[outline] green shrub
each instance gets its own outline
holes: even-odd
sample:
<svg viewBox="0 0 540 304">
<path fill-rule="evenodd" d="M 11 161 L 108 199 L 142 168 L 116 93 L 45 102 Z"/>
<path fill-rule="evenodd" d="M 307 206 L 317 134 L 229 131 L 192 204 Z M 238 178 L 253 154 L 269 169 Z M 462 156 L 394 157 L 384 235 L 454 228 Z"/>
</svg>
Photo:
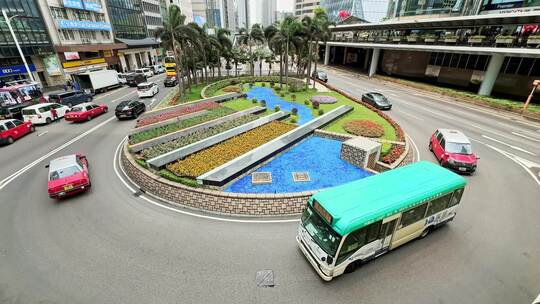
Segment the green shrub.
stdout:
<svg viewBox="0 0 540 304">
<path fill-rule="evenodd" d="M 294 94 L 292 94 L 291 97 L 294 102 L 296 99 L 296 95 Z"/>
<path fill-rule="evenodd" d="M 275 90 L 279 92 L 280 90 L 281 92 L 281 88 L 278 84 L 275 88 Z"/>
<path fill-rule="evenodd" d="M 265 100 L 261 100 L 261 102 L 260 102 L 262 107 L 266 107 L 266 101 Z"/>
<path fill-rule="evenodd" d="M 290 120 L 290 123 L 294 123 L 293 124 L 297 123 L 297 119 L 294 117 L 293 116 Z"/>
<path fill-rule="evenodd" d="M 274 109 L 276 112 L 280 111 L 280 106 L 278 105 L 276 105 Z"/>
<path fill-rule="evenodd" d="M 145 160 L 137 158 L 135 158 L 135 162 L 139 165 L 144 168 L 147 168 L 147 164 Z"/>
<path fill-rule="evenodd" d="M 250 89 L 251 88 L 253 87 L 253 83 L 250 82 L 249 85 Z"/>
<path fill-rule="evenodd" d="M 262 83 L 261 84 L 262 87 L 266 87 L 266 83 L 264 82 Z"/>
<path fill-rule="evenodd" d="M 254 103 L 254 104 L 258 102 L 259 101 L 255 98 L 252 98 L 252 103 Z"/>
<path fill-rule="evenodd" d="M 186 185 L 192 187 L 196 188 L 200 187 L 196 180 L 184 177 L 179 177 L 177 176 L 173 173 L 166 169 L 163 169 L 158 172 L 159 176 L 160 176 L 168 180 Z"/>
<path fill-rule="evenodd" d="M 298 109 L 296 108 L 292 108 L 291 113 L 296 116 L 298 113 Z"/>
<path fill-rule="evenodd" d="M 306 99 L 305 101 L 304 99 L 304 103 L 305 105 L 309 105 L 310 104 L 310 100 Z"/>
<path fill-rule="evenodd" d="M 280 97 L 283 97 L 281 98 L 285 97 L 285 93 L 280 93 Z"/>
<path fill-rule="evenodd" d="M 236 79 L 231 79 L 230 82 L 231 85 L 235 85 L 239 83 L 240 82 Z"/>
<path fill-rule="evenodd" d="M 318 114 L 319 116 L 324 114 L 324 110 L 323 109 L 319 109 Z"/>
<path fill-rule="evenodd" d="M 319 107 L 319 102 L 315 101 L 313 101 L 312 104 L 313 109 L 318 109 Z"/>
</svg>

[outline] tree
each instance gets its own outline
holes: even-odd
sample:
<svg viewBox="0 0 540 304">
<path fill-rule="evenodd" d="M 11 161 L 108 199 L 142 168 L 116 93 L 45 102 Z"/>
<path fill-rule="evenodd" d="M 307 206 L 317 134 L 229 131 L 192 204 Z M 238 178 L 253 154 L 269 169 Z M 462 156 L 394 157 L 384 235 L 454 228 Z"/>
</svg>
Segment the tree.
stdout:
<svg viewBox="0 0 540 304">
<path fill-rule="evenodd" d="M 329 21 L 328 17 L 324 9 L 318 8 L 314 10 L 315 14 L 313 22 L 313 35 L 316 54 L 314 57 L 315 61 L 314 71 L 318 71 L 317 70 L 319 43 L 320 41 L 324 42 L 326 47 L 326 42 L 330 39 L 331 35 L 330 26 L 336 24 Z M 313 84 L 314 89 L 316 81 L 314 79 Z"/>
<path fill-rule="evenodd" d="M 285 60 L 284 64 L 285 68 L 285 81 L 287 86 L 287 90 L 289 89 L 288 76 L 289 57 L 294 51 L 295 46 L 294 42 L 299 38 L 302 31 L 302 27 L 296 18 L 289 16 L 282 21 L 279 26 L 279 30 L 273 35 L 272 40 L 272 44 L 276 45 L 277 44 L 281 45 L 282 52 L 284 51 Z M 280 84 L 281 82 L 281 69 L 280 67 Z"/>
<path fill-rule="evenodd" d="M 264 32 L 259 24 L 253 24 L 250 30 L 246 28 L 240 29 L 239 34 L 238 40 L 240 44 L 248 46 L 249 50 L 249 56 L 251 61 L 250 72 L 253 77 L 254 75 L 253 48 L 257 42 L 262 44 L 264 41 Z"/>
</svg>

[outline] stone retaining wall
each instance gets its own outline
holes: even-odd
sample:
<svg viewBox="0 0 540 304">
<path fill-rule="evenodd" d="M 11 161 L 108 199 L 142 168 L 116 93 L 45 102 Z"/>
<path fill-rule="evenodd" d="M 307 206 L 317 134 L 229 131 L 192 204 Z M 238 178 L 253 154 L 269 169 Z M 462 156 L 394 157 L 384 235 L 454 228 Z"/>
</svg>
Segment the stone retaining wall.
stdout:
<svg viewBox="0 0 540 304">
<path fill-rule="evenodd" d="M 286 194 L 246 194 L 230 193 L 212 190 L 191 187 L 169 181 L 143 168 L 137 164 L 129 153 L 125 144 L 121 156 L 121 165 L 128 177 L 135 183 L 141 187 L 143 191 L 151 195 L 156 196 L 174 205 L 221 214 L 248 216 L 278 216 L 300 214 L 306 206 L 307 200 L 315 191 Z"/>
</svg>

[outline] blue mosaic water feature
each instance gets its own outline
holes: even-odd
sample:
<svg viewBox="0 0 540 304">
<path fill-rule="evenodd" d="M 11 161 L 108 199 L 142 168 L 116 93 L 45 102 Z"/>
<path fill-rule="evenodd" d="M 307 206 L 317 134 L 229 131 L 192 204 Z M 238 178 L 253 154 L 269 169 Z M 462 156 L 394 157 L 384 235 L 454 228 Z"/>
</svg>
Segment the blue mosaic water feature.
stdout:
<svg viewBox="0 0 540 304">
<path fill-rule="evenodd" d="M 312 110 L 307 106 L 300 104 L 286 101 L 275 95 L 273 90 L 269 88 L 264 87 L 260 87 L 254 86 L 251 90 L 247 92 L 247 97 L 250 99 L 255 98 L 259 101 L 264 100 L 266 101 L 266 107 L 272 111 L 276 105 L 280 107 L 280 109 L 284 111 L 291 112 L 293 108 L 298 108 L 298 126 L 306 123 L 313 119 Z"/>
<path fill-rule="evenodd" d="M 256 171 L 257 172 L 272 172 L 272 184 L 263 184 L 255 185 L 251 183 L 251 176 L 250 174 L 236 181 L 225 190 L 226 192 L 243 193 L 282 193 L 297 192 L 313 190 L 336 186 L 372 175 L 372 173 L 368 172 L 340 159 L 341 142 L 339 141 L 316 136 L 311 136 L 277 157 Z M 311 180 L 307 182 L 294 182 L 292 172 L 308 172 Z"/>
</svg>

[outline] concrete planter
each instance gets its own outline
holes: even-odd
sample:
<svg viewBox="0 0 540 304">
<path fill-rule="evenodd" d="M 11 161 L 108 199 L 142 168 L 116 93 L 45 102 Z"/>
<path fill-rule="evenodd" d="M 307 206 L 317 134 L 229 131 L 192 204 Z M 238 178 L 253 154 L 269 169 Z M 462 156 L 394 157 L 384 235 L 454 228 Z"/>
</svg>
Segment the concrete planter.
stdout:
<svg viewBox="0 0 540 304">
<path fill-rule="evenodd" d="M 435 38 L 426 38 L 423 40 L 427 43 L 434 43 L 438 40 Z"/>
<path fill-rule="evenodd" d="M 457 38 L 444 38 L 444 42 L 447 43 L 455 43 L 457 42 Z"/>
<path fill-rule="evenodd" d="M 399 42 L 397 43 L 401 42 L 402 38 L 400 37 L 394 37 L 393 39 L 392 37 L 392 42 Z"/>
<path fill-rule="evenodd" d="M 513 38 L 497 38 L 496 41 L 496 43 L 501 44 L 511 44 L 513 43 L 515 39 Z"/>
<path fill-rule="evenodd" d="M 410 42 L 414 43 L 419 41 L 421 39 L 418 37 L 409 37 L 411 36 L 407 37 L 407 42 L 412 43 Z"/>
<path fill-rule="evenodd" d="M 468 41 L 468 43 L 473 44 L 481 44 L 484 40 L 484 38 L 469 38 Z"/>
<path fill-rule="evenodd" d="M 538 38 L 528 38 L 527 41 L 528 46 L 529 44 L 534 45 L 540 44 L 540 37 Z"/>
</svg>

